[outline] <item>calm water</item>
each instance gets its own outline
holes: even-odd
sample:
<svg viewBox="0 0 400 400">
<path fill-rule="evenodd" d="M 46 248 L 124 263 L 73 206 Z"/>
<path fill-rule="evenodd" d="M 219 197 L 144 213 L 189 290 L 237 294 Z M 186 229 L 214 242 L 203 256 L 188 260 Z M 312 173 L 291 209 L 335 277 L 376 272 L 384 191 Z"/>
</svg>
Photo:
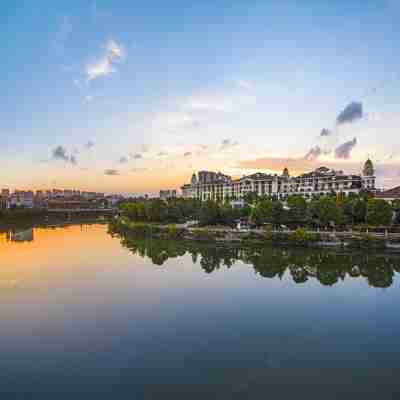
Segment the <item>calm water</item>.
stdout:
<svg viewBox="0 0 400 400">
<path fill-rule="evenodd" d="M 107 227 L 91 225 L 52 229 L 37 229 L 15 234 L 0 234 L 0 389 L 1 399 L 112 399 L 230 399 L 257 398 L 304 399 L 368 398 L 395 399 L 400 392 L 400 323 L 399 319 L 400 291 L 400 257 L 393 255 L 276 249 L 217 249 L 212 246 L 113 237 L 107 233 Z"/>
</svg>

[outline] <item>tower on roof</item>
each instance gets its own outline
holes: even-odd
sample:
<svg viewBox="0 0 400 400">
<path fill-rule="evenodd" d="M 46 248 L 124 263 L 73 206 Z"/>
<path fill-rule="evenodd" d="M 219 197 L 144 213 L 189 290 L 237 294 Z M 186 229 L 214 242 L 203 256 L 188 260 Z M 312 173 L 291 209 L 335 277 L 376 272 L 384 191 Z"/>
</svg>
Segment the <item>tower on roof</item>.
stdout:
<svg viewBox="0 0 400 400">
<path fill-rule="evenodd" d="M 369 157 L 364 165 L 362 173 L 363 173 L 363 176 L 374 176 L 374 167 L 372 162 Z"/>
<path fill-rule="evenodd" d="M 283 170 L 282 176 L 286 178 L 289 178 L 290 174 L 289 176 L 289 171 L 287 167 L 286 166 Z"/>
<path fill-rule="evenodd" d="M 197 177 L 195 173 L 193 173 L 191 180 L 191 184 L 193 185 L 197 184 Z"/>
</svg>

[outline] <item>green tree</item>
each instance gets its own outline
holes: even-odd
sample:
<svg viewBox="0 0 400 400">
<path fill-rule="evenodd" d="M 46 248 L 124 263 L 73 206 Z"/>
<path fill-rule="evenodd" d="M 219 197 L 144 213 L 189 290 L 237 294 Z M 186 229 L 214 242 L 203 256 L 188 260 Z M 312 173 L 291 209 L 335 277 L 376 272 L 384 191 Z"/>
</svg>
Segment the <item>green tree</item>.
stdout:
<svg viewBox="0 0 400 400">
<path fill-rule="evenodd" d="M 243 200 L 248 204 L 252 204 L 250 205 L 257 203 L 257 202 L 259 199 L 258 193 L 256 192 L 248 192 L 243 196 Z"/>
<path fill-rule="evenodd" d="M 240 218 L 240 212 L 232 207 L 230 203 L 226 202 L 220 206 L 219 209 L 219 221 L 221 224 L 228 225 L 233 225 L 236 219 Z"/>
<path fill-rule="evenodd" d="M 371 225 L 389 225 L 392 221 L 393 216 L 393 212 L 392 208 L 390 204 L 384 200 L 380 199 L 370 198 L 367 204 L 367 223 Z"/>
<path fill-rule="evenodd" d="M 335 225 L 341 223 L 343 219 L 343 213 L 336 203 L 336 199 L 331 196 L 324 196 L 319 199 L 312 201 L 310 205 L 310 209 L 313 216 L 319 225 L 325 226 L 325 227 L 333 224 Z"/>
<path fill-rule="evenodd" d="M 210 200 L 203 202 L 199 210 L 198 217 L 199 223 L 204 226 L 207 225 L 214 225 L 218 223 L 219 219 L 219 209 L 218 204 Z"/>
<path fill-rule="evenodd" d="M 266 200 L 262 200 L 255 205 L 252 209 L 250 215 L 252 220 L 255 224 L 259 225 L 263 223 L 272 223 L 273 225 L 277 225 L 283 222 L 283 216 L 284 212 L 282 203 L 278 201 Z"/>
<path fill-rule="evenodd" d="M 288 214 L 288 218 L 289 222 L 298 224 L 302 224 L 306 222 L 308 217 L 308 206 L 306 201 L 303 196 L 297 195 L 293 195 L 288 197 L 287 202 L 289 209 Z"/>
<path fill-rule="evenodd" d="M 395 223 L 398 224 L 400 223 L 400 199 L 397 199 L 392 202 L 392 208 L 395 214 Z"/>
</svg>

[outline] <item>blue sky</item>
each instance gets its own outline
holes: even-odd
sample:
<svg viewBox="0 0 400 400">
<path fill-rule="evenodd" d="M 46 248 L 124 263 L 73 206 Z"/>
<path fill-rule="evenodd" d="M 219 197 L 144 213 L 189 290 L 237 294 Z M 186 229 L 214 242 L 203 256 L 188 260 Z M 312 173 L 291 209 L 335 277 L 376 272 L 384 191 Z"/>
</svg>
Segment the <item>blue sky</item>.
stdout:
<svg viewBox="0 0 400 400">
<path fill-rule="evenodd" d="M 265 1 L 96 1 L 41 1 L 34 5 L 31 1 L 4 1 L 1 15 L 2 42 L 0 130 L 3 145 L 0 157 L 5 167 L 0 173 L 0 184 L 5 187 L 44 188 L 56 186 L 129 193 L 154 192 L 160 188 L 178 187 L 196 170 L 205 168 L 220 169 L 237 177 L 257 169 L 278 173 L 286 163 L 299 173 L 322 164 L 356 172 L 369 154 L 376 161 L 379 186 L 392 186 L 400 182 L 400 142 L 398 138 L 399 115 L 400 57 L 398 49 L 400 5 L 395 1 Z M 358 114 L 341 125 L 336 122 L 339 112 L 353 110 L 352 104 L 360 105 Z M 320 137 L 322 128 L 329 129 L 329 136 Z M 344 145 L 345 152 L 335 150 Z"/>
</svg>

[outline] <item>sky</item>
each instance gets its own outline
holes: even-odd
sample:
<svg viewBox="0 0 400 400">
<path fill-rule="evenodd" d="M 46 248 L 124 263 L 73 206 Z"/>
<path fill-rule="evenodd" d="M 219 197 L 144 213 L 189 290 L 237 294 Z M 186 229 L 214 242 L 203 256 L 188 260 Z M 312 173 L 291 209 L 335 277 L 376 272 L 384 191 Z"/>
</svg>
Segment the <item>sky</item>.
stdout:
<svg viewBox="0 0 400 400">
<path fill-rule="evenodd" d="M 286 165 L 293 176 L 323 165 L 353 173 L 359 173 L 368 156 L 375 163 L 378 187 L 389 188 L 400 184 L 400 54 L 398 50 L 400 1 L 391 0 L 273 1 L 221 1 L 155 0 L 42 1 L 3 0 L 0 17 L 1 35 L 0 93 L 1 187 L 25 189 L 69 188 L 129 194 L 155 193 L 162 189 L 178 188 L 189 180 L 193 172 L 206 169 L 220 171 L 238 177 L 257 171 L 280 173 Z"/>
</svg>

